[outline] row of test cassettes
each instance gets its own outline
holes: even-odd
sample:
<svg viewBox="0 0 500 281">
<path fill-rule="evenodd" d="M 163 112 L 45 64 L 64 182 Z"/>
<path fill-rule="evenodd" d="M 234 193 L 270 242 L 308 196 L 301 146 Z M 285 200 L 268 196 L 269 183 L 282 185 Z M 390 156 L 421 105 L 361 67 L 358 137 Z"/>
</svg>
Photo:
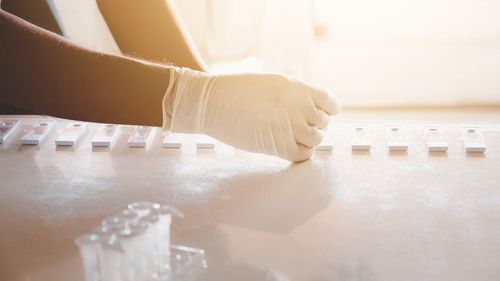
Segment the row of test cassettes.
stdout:
<svg viewBox="0 0 500 281">
<path fill-rule="evenodd" d="M 448 142 L 441 126 L 437 125 L 431 125 L 427 126 L 424 126 L 424 137 L 429 152 L 446 152 L 448 149 Z M 467 152 L 471 152 L 484 153 L 486 150 L 486 144 L 482 133 L 479 127 L 471 126 L 464 126 L 462 129 L 462 137 L 465 148 Z M 407 151 L 409 144 L 407 135 L 403 126 L 388 126 L 386 130 L 386 136 L 388 149 L 391 151 Z M 371 148 L 371 142 L 369 134 L 365 127 L 354 127 L 352 130 L 352 134 L 351 147 L 353 151 L 369 151 Z M 328 151 L 332 150 L 333 144 L 331 136 L 327 136 L 315 149 L 321 151 Z"/>
<path fill-rule="evenodd" d="M 49 135 L 55 124 L 54 120 L 46 121 L 35 121 L 21 138 L 21 144 L 25 144 L 38 145 Z M 78 142 L 85 134 L 87 130 L 88 124 L 83 122 L 73 122 L 68 124 L 61 134 L 56 137 L 55 144 L 59 146 L 72 146 Z M 462 128 L 462 136 L 465 148 L 467 152 L 475 152 L 484 153 L 486 149 L 486 143 L 479 127 L 466 126 Z M 111 124 L 101 124 L 91 142 L 93 147 L 111 147 L 114 143 L 120 134 L 121 125 Z M 448 151 L 448 144 L 443 129 L 437 125 L 424 126 L 424 136 L 429 151 Z M 408 148 L 408 141 L 406 133 L 402 126 L 387 126 L 387 144 L 390 151 L 406 151 Z M 151 142 L 156 133 L 155 127 L 142 126 L 136 126 L 133 130 L 128 139 L 128 147 L 145 147 Z M 352 139 L 351 144 L 352 150 L 371 150 L 371 144 L 370 137 L 365 127 L 354 127 L 352 133 Z M 21 120 L 0 120 L 0 143 L 6 142 L 12 136 L 20 125 Z M 166 148 L 181 148 L 182 144 L 182 139 L 178 134 L 168 133 L 163 137 L 162 146 Z M 200 134 L 197 139 L 196 145 L 198 149 L 213 149 L 215 146 L 215 141 L 211 138 Z M 333 141 L 331 135 L 327 135 L 324 140 L 314 148 L 319 151 L 331 151 L 333 147 Z"/>
<path fill-rule="evenodd" d="M 30 128 L 26 130 L 20 140 L 21 144 L 30 145 L 39 145 L 51 133 L 55 125 L 55 120 L 42 120 L 33 122 Z M 56 146 L 74 146 L 87 132 L 88 124 L 84 122 L 70 122 L 55 139 Z M 114 124 L 101 124 L 96 133 L 93 137 L 91 143 L 93 147 L 112 147 L 119 137 L 122 126 Z M 154 138 L 156 134 L 156 128 L 147 126 L 135 126 L 128 139 L 128 147 L 146 147 Z M 0 120 L 0 144 L 5 143 L 13 136 L 20 126 L 21 120 Z M 181 148 L 182 144 L 182 136 L 168 132 L 165 135 L 162 142 L 162 146 L 166 148 Z M 203 135 L 199 135 L 197 139 L 197 148 L 202 149 L 210 149 L 215 147 L 215 141 L 210 137 Z"/>
</svg>

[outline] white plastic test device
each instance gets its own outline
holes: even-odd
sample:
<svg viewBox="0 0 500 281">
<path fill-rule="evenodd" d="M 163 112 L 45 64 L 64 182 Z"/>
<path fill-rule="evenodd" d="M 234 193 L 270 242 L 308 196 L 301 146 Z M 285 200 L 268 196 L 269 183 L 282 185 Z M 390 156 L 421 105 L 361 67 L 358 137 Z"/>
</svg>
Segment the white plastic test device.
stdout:
<svg viewBox="0 0 500 281">
<path fill-rule="evenodd" d="M 119 125 L 113 124 L 104 124 L 99 127 L 99 128 L 97 132 L 93 138 L 91 143 L 93 147 L 109 147 L 113 146 L 116 141 L 117 137 L 118 139 L 120 129 Z"/>
<path fill-rule="evenodd" d="M 177 149 L 182 147 L 182 137 L 178 134 L 167 131 L 165 134 L 162 141 L 162 147 L 165 148 L 177 148 Z"/>
<path fill-rule="evenodd" d="M 387 129 L 387 141 L 388 147 L 390 151 L 407 151 L 408 147 L 408 142 L 404 128 L 401 126 L 389 126 Z"/>
<path fill-rule="evenodd" d="M 481 131 L 479 127 L 474 127 L 468 126 L 462 128 L 462 135 L 465 148 L 467 152 L 473 152 L 484 153 L 486 150 L 486 144 L 483 136 Z"/>
<path fill-rule="evenodd" d="M 0 120 L 0 144 L 7 142 L 15 133 L 20 126 L 20 120 Z"/>
<path fill-rule="evenodd" d="M 68 124 L 66 128 L 63 131 L 55 140 L 55 144 L 58 146 L 72 146 L 74 145 L 80 140 L 87 130 L 87 123 L 79 122 L 73 122 Z"/>
<path fill-rule="evenodd" d="M 49 134 L 52 130 L 54 126 L 55 121 L 51 120 L 47 120 L 49 121 L 35 121 L 25 134 L 23 136 L 21 139 L 21 144 L 28 145 L 37 145 L 41 143 Z"/>
<path fill-rule="evenodd" d="M 196 145 L 197 149 L 214 149 L 215 145 L 215 140 L 210 137 L 206 135 L 199 135 L 197 136 Z"/>
<path fill-rule="evenodd" d="M 327 132 L 327 133 L 324 137 L 321 143 L 316 146 L 315 145 L 315 150 L 318 151 L 331 151 L 333 148 L 333 141 L 330 132 Z"/>
<path fill-rule="evenodd" d="M 428 149 L 429 152 L 446 152 L 448 149 L 448 143 L 444 135 L 444 133 L 441 127 L 439 126 L 431 125 L 433 126 L 425 126 L 424 129 L 424 133 L 425 139 Z"/>
<path fill-rule="evenodd" d="M 352 139 L 352 144 L 351 142 L 352 150 L 355 151 L 366 151 L 371 149 L 371 143 L 366 131 L 367 130 L 363 127 L 359 127 L 359 126 L 353 128 Z"/>
<path fill-rule="evenodd" d="M 151 143 L 154 138 L 156 131 L 153 127 L 145 126 L 135 126 L 128 140 L 128 146 L 130 147 L 134 147 L 143 148 L 147 146 Z"/>
</svg>

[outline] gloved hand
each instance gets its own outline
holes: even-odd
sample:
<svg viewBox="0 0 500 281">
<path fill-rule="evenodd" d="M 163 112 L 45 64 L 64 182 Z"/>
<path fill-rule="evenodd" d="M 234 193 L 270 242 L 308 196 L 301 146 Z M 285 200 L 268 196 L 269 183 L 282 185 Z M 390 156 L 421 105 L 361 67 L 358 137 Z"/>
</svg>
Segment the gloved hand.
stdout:
<svg viewBox="0 0 500 281">
<path fill-rule="evenodd" d="M 331 115 L 338 113 L 339 106 L 336 100 L 326 91 L 288 77 L 276 74 L 259 74 L 213 75 L 184 68 L 171 67 L 170 82 L 163 101 L 163 129 L 169 129 L 174 132 L 206 134 L 234 147 L 253 152 L 274 155 L 295 162 L 306 160 L 311 156 L 313 147 L 321 142 L 322 136 L 319 129 L 327 126 Z"/>
</svg>

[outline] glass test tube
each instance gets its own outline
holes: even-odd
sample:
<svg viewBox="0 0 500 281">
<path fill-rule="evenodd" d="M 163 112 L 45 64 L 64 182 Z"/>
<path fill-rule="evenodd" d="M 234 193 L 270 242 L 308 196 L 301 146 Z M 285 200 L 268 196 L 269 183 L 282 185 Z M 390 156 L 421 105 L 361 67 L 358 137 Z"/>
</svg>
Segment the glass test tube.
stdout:
<svg viewBox="0 0 500 281">
<path fill-rule="evenodd" d="M 102 281 L 120 281 L 122 273 L 122 264 L 124 256 L 123 248 L 122 250 L 121 246 L 119 236 L 112 236 L 108 239 L 107 239 L 101 243 L 101 258 L 100 260 L 101 278 Z"/>
<path fill-rule="evenodd" d="M 136 227 L 132 225 L 132 226 L 120 232 L 120 239 L 124 255 L 122 271 L 122 280 L 146 280 L 144 277 L 145 273 L 139 265 L 140 265 L 138 252 L 141 245 L 141 235 L 143 235 L 145 231 L 145 227 Z"/>
<path fill-rule="evenodd" d="M 113 236 L 115 236 L 125 228 L 122 224 L 108 224 L 106 225 L 102 225 L 97 227 L 92 230 L 92 234 L 98 235 L 103 239 L 108 239 Z"/>
<path fill-rule="evenodd" d="M 145 239 L 146 243 L 144 248 L 145 252 L 142 254 L 146 260 L 146 266 L 145 270 L 150 273 L 155 272 L 158 268 L 159 260 L 158 241 L 160 237 L 159 232 L 159 215 L 152 213 L 149 214 L 139 219 L 139 223 L 142 223 L 147 226 L 145 233 L 147 238 Z M 146 277 L 151 279 L 152 275 Z"/>
<path fill-rule="evenodd" d="M 129 228 L 131 224 L 132 224 L 138 220 L 139 216 L 136 212 L 126 209 L 117 213 L 115 216 L 122 217 L 124 220 L 124 226 L 125 228 Z"/>
<path fill-rule="evenodd" d="M 135 202 L 128 205 L 128 209 L 135 212 L 141 217 L 151 213 L 152 209 L 156 207 L 155 206 L 159 205 L 158 203 L 146 202 Z"/>
<path fill-rule="evenodd" d="M 125 224 L 125 218 L 121 216 L 111 216 L 101 221 L 102 226 L 113 228 L 114 227 L 123 227 Z"/>
<path fill-rule="evenodd" d="M 154 209 L 155 213 L 159 216 L 158 231 L 157 245 L 158 253 L 158 273 L 162 275 L 166 273 L 169 273 L 171 269 L 170 264 L 170 230 L 172 209 L 167 206 L 160 206 Z M 178 212 L 177 210 L 173 212 Z"/>
<path fill-rule="evenodd" d="M 83 264 L 84 271 L 85 281 L 100 281 L 99 258 L 99 252 L 100 244 L 101 240 L 99 236 L 94 234 L 90 234 L 88 235 L 84 235 L 75 239 L 75 243 L 79 248 L 80 254 Z"/>
<path fill-rule="evenodd" d="M 130 230 L 142 233 L 138 237 L 136 244 L 135 250 L 133 254 L 135 255 L 135 270 L 139 276 L 140 275 L 142 279 L 137 280 L 148 280 L 145 278 L 148 273 L 153 273 L 150 271 L 148 271 L 149 266 L 152 266 L 147 264 L 148 259 L 147 258 L 148 250 L 148 243 L 150 242 L 149 238 L 147 234 L 148 226 L 147 224 L 143 222 L 138 221 L 130 225 Z"/>
</svg>

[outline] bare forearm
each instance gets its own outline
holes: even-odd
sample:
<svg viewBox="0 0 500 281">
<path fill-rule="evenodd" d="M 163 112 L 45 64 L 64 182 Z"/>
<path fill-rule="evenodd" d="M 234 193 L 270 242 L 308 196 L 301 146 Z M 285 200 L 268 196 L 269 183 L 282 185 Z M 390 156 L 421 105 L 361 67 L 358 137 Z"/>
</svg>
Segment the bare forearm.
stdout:
<svg viewBox="0 0 500 281">
<path fill-rule="evenodd" d="M 0 9 L 0 102 L 42 114 L 46 114 L 66 118 L 91 121 L 129 124 L 162 125 L 162 97 L 168 85 L 169 77 L 168 67 L 118 56 L 100 53 L 79 47 L 58 35 L 48 32 Z"/>
</svg>

